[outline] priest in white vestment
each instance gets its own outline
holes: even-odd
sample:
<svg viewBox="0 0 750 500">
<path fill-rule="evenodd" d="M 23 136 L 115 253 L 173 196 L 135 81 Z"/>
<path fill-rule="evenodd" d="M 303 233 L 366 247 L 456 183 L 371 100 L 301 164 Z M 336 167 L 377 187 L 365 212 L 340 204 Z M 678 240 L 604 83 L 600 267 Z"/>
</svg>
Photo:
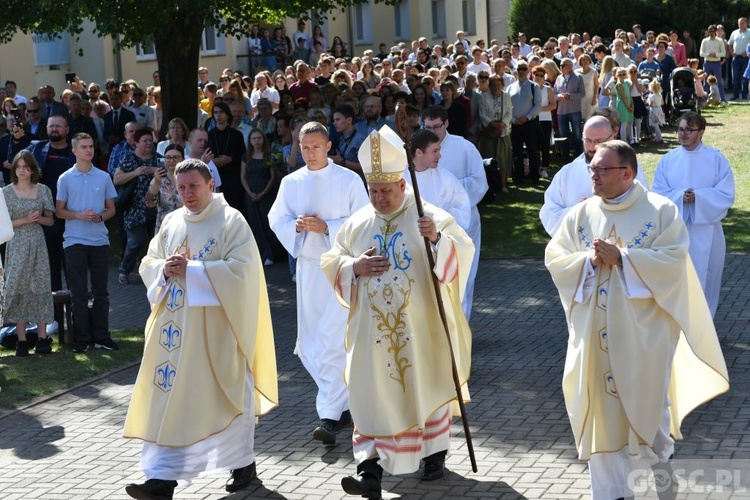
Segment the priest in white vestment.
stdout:
<svg viewBox="0 0 750 500">
<path fill-rule="evenodd" d="M 678 136 L 681 146 L 664 155 L 659 162 L 655 174 L 653 191 L 665 196 L 677 205 L 690 237 L 690 255 L 695 267 L 713 317 L 718 307 L 726 250 L 726 244 L 722 226 L 722 221 L 734 203 L 735 191 L 732 169 L 726 157 L 719 151 L 701 142 L 707 122 L 699 113 L 690 112 L 683 115 L 678 127 Z"/>
<path fill-rule="evenodd" d="M 554 176 L 544 195 L 544 203 L 540 211 L 539 216 L 543 226 L 549 235 L 553 236 L 560 225 L 564 217 L 575 205 L 584 200 L 594 196 L 588 166 L 596 150 L 596 146 L 610 140 L 614 139 L 618 133 L 619 125 L 613 129 L 609 120 L 603 116 L 593 116 L 586 121 L 583 131 L 583 138 L 584 152 L 570 163 L 564 166 Z M 639 165 L 636 180 L 648 190 L 649 184 Z"/>
<path fill-rule="evenodd" d="M 443 477 L 445 457 L 450 445 L 451 417 L 458 414 L 447 336 L 438 313 L 432 279 L 435 275 L 439 282 L 464 400 L 468 400 L 467 382 L 471 364 L 471 332 L 460 304 L 474 252 L 472 241 L 449 213 L 424 202 L 424 217 L 419 218 L 414 196 L 402 178 L 407 158 L 400 140 L 385 127 L 379 131 L 373 131 L 360 149 L 359 158 L 368 183 L 371 204 L 356 212 L 340 229 L 333 248 L 321 257 L 323 270 L 334 289 L 338 300 L 349 309 L 346 337 L 347 361 L 345 376 L 349 391 L 351 413 L 354 421 L 353 449 L 358 475 L 342 479 L 342 487 L 349 494 L 380 498 L 382 473 L 403 474 L 420 470 L 421 480 L 434 480 Z M 429 239 L 436 266 L 429 269 L 424 237 Z"/>
<path fill-rule="evenodd" d="M 563 393 L 580 460 L 589 460 L 593 500 L 611 500 L 628 496 L 626 476 L 629 458 L 639 457 L 649 460 L 653 467 L 666 467 L 674 451 L 674 439 L 681 439 L 680 424 L 690 411 L 729 390 L 727 370 L 709 311 L 689 255 L 687 231 L 675 205 L 662 196 L 649 192 L 634 180 L 637 166 L 635 151 L 623 141 L 610 141 L 599 146 L 589 166 L 595 195 L 570 210 L 547 246 L 545 260 L 559 293 L 570 331 L 563 380 Z"/>
<path fill-rule="evenodd" d="M 424 129 L 419 129 L 410 136 L 409 140 L 410 150 L 414 164 L 420 195 L 422 199 L 444 210 L 453 216 L 461 228 L 468 232 L 471 222 L 471 205 L 469 197 L 463 186 L 454 175 L 445 169 L 438 168 L 441 152 L 440 140 L 434 133 Z M 406 171 L 404 177 L 411 187 L 411 175 Z"/>
<path fill-rule="evenodd" d="M 478 267 L 479 256 L 481 245 L 481 219 L 477 206 L 484 196 L 489 188 L 482 158 L 476 147 L 470 142 L 459 136 L 452 135 L 447 132 L 448 122 L 447 110 L 443 106 L 435 105 L 427 108 L 423 113 L 424 128 L 431 131 L 437 135 L 441 142 L 441 157 L 438 168 L 451 172 L 461 183 L 469 196 L 471 205 L 471 219 L 468 233 L 474 243 L 475 251 L 471 271 L 468 277 L 465 296 L 462 300 L 462 304 L 466 317 L 470 319 L 473 302 L 474 284 Z"/>
<path fill-rule="evenodd" d="M 320 423 L 313 431 L 313 438 L 327 445 L 335 445 L 337 432 L 351 423 L 347 391 L 343 376 L 346 360 L 344 340 L 347 311 L 336 299 L 320 267 L 320 256 L 330 249 L 341 226 L 354 212 L 368 204 L 367 192 L 360 177 L 353 171 L 335 164 L 326 156 L 331 146 L 326 127 L 314 121 L 302 126 L 299 139 L 301 152 L 306 166 L 283 178 L 275 201 L 268 215 L 270 226 L 290 255 L 296 259 L 297 329 L 297 343 L 295 351 L 318 387 L 316 407 Z"/>
<path fill-rule="evenodd" d="M 144 353 L 125 422 L 124 437 L 144 440 L 141 462 L 147 482 L 127 485 L 126 491 L 132 498 L 171 498 L 178 483 L 189 483 L 192 478 L 219 471 L 232 471 L 226 487 L 230 493 L 245 488 L 257 477 L 253 450 L 255 419 L 278 405 L 277 375 L 271 318 L 262 261 L 251 231 L 243 216 L 228 205 L 221 194 L 212 194 L 213 181 L 206 163 L 191 158 L 179 164 L 174 172 L 183 207 L 166 216 L 139 269 L 147 288 L 152 310 L 146 325 Z"/>
</svg>

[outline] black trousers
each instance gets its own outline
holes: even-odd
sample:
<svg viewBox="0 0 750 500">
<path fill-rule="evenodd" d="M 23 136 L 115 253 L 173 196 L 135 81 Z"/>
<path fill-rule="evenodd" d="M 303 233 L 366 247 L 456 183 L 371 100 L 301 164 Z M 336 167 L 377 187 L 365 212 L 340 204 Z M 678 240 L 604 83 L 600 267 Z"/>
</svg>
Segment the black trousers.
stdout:
<svg viewBox="0 0 750 500">
<path fill-rule="evenodd" d="M 74 340 L 76 344 L 102 340 L 110 336 L 108 319 L 109 311 L 108 277 L 109 245 L 99 246 L 92 246 L 77 244 L 65 249 L 67 272 L 72 299 L 72 307 L 74 326 Z M 88 308 L 88 280 L 89 274 L 91 281 L 91 292 L 93 296 L 93 306 Z"/>
<path fill-rule="evenodd" d="M 511 137 L 514 167 L 514 179 L 515 183 L 519 184 L 523 182 L 525 176 L 524 169 L 524 145 L 528 154 L 530 170 L 529 176 L 534 184 L 539 183 L 539 171 L 540 163 L 538 143 L 539 140 L 538 121 L 534 120 L 520 125 L 513 124 L 511 132 Z"/>
<path fill-rule="evenodd" d="M 55 219 L 52 226 L 43 226 L 43 228 L 50 264 L 51 286 L 52 291 L 63 290 L 62 279 L 62 274 L 65 268 L 65 258 L 63 248 L 63 236 L 66 222 L 62 219 Z M 69 278 L 66 271 L 66 278 L 69 282 Z"/>
</svg>

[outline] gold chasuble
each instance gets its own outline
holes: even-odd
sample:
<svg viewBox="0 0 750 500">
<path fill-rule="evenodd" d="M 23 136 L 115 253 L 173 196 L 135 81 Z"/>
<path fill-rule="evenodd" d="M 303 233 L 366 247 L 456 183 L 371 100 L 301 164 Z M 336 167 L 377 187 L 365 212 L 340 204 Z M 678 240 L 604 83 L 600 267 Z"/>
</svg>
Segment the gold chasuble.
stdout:
<svg viewBox="0 0 750 500">
<path fill-rule="evenodd" d="M 125 423 L 124 437 L 137 438 L 163 446 L 183 447 L 197 443 L 225 429 L 243 412 L 246 372 L 250 368 L 255 386 L 255 415 L 263 415 L 277 406 L 278 398 L 275 354 L 270 311 L 262 262 L 252 232 L 241 214 L 228 206 L 221 194 L 215 196 L 201 213 L 191 214 L 183 207 L 167 215 L 157 236 L 151 241 L 148 252 L 139 269 L 147 288 L 158 285 L 167 256 L 185 252 L 189 261 L 201 261 L 219 305 L 210 307 L 190 306 L 191 293 L 185 277 L 173 277 L 157 288 L 150 316 L 146 325 L 144 354 Z"/>
<path fill-rule="evenodd" d="M 370 204 L 353 214 L 339 231 L 333 248 L 322 256 L 321 264 L 341 303 L 350 309 L 346 333 L 347 364 L 345 377 L 349 390 L 350 408 L 355 424 L 361 435 L 371 437 L 395 436 L 411 429 L 425 429 L 425 423 L 437 409 L 456 399 L 447 340 L 439 315 L 424 244 L 417 227 L 418 216 L 413 193 L 407 189 L 404 204 L 391 215 L 378 214 Z M 471 331 L 460 304 L 474 253 L 472 241 L 448 213 L 424 202 L 425 215 L 433 219 L 441 234 L 434 271 L 439 280 L 464 398 L 468 402 L 467 384 L 471 360 Z M 354 279 L 353 266 L 354 260 L 372 246 L 389 259 L 390 269 L 380 276 L 365 276 Z M 455 403 L 454 414 L 458 416 L 458 407 Z"/>
<path fill-rule="evenodd" d="M 545 262 L 559 291 L 569 328 L 568 348 L 563 379 L 563 392 L 580 459 L 588 460 L 593 453 L 614 452 L 626 446 L 630 454 L 637 454 L 639 445 L 652 445 L 668 400 L 671 419 L 671 435 L 681 440 L 680 427 L 685 416 L 695 408 L 728 390 L 728 375 L 709 309 L 688 253 L 688 233 L 675 205 L 662 196 L 650 193 L 637 183 L 621 203 L 606 203 L 598 196 L 580 203 L 567 214 L 560 228 L 547 246 Z M 601 265 L 596 268 L 594 292 L 580 302 L 575 300 L 583 281 L 596 238 L 605 239 L 619 247 L 624 257 L 648 290 L 643 298 L 629 297 L 622 267 Z"/>
</svg>

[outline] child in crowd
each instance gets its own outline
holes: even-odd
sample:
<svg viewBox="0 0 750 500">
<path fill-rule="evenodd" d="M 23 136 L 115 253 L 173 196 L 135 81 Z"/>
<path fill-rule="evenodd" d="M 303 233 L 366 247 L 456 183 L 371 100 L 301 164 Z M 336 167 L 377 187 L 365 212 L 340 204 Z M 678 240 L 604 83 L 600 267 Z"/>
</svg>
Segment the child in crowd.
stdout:
<svg viewBox="0 0 750 500">
<path fill-rule="evenodd" d="M 664 113 L 662 108 L 663 104 L 663 99 L 661 94 L 662 90 L 659 80 L 655 79 L 649 83 L 650 94 L 647 100 L 649 116 L 649 124 L 655 137 L 651 142 L 658 143 L 662 143 L 663 141 L 660 129 L 665 123 Z"/>
<path fill-rule="evenodd" d="M 707 81 L 709 88 L 709 93 L 707 101 L 707 106 L 717 106 L 721 104 L 721 99 L 720 90 L 718 85 L 718 81 L 717 76 L 711 75 L 707 77 Z"/>
<path fill-rule="evenodd" d="M 619 67 L 616 72 L 617 82 L 615 85 L 616 103 L 616 108 L 620 117 L 620 139 L 631 145 L 635 144 L 633 135 L 634 109 L 634 105 L 630 90 L 631 90 L 631 85 L 628 79 L 628 73 L 627 68 Z"/>
</svg>

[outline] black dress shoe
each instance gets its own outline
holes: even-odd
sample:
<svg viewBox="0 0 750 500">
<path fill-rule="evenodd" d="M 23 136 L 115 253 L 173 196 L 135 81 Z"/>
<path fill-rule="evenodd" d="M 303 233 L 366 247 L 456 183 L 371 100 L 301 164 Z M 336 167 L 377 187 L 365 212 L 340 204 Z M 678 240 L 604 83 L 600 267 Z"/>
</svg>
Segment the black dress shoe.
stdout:
<svg viewBox="0 0 750 500">
<path fill-rule="evenodd" d="M 422 460 L 419 473 L 422 480 L 427 481 L 432 481 L 444 477 L 445 471 L 445 462 L 446 452 L 442 451 L 429 456 Z"/>
<path fill-rule="evenodd" d="M 339 421 L 339 430 L 352 424 L 352 419 L 351 415 L 350 410 L 345 410 L 342 414 Z"/>
<path fill-rule="evenodd" d="M 340 428 L 339 421 L 328 419 L 322 419 L 320 425 L 313 431 L 313 437 L 315 440 L 320 441 L 325 445 L 336 445 L 336 434 Z"/>
<path fill-rule="evenodd" d="M 380 482 L 375 475 L 367 473 L 359 473 L 356 477 L 350 476 L 344 477 L 341 481 L 342 488 L 347 494 L 354 495 L 359 495 L 365 498 L 372 499 L 381 499 L 381 486 Z"/>
<path fill-rule="evenodd" d="M 130 484 L 125 487 L 126 491 L 129 496 L 135 499 L 142 500 L 172 500 L 175 487 L 177 486 L 177 482 L 157 479 L 150 479 L 142 484 Z"/>
<path fill-rule="evenodd" d="M 254 461 L 253 463 L 243 468 L 232 470 L 230 479 L 226 482 L 225 489 L 231 493 L 241 490 L 249 486 L 257 477 L 256 465 Z"/>
</svg>

